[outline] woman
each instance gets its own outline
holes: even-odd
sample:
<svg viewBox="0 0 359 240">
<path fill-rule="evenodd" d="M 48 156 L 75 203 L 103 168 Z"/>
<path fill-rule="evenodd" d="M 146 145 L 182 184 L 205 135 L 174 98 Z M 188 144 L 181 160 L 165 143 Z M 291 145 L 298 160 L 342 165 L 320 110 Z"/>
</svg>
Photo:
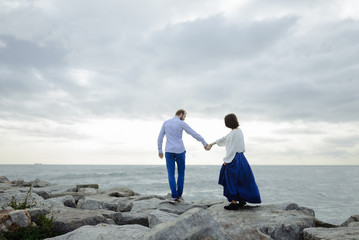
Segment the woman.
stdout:
<svg viewBox="0 0 359 240">
<path fill-rule="evenodd" d="M 261 203 L 261 200 L 258 188 L 253 175 L 251 168 L 244 155 L 245 147 L 243 134 L 239 126 L 238 120 L 235 114 L 229 114 L 224 118 L 226 127 L 230 128 L 233 130 L 226 136 L 209 145 L 206 149 L 210 150 L 212 146 L 216 144 L 219 146 L 226 146 L 226 154 L 224 158 L 224 162 L 220 172 L 218 184 L 223 185 L 223 193 L 230 203 L 230 205 L 223 207 L 228 210 L 237 210 L 245 205 L 247 202 L 252 203 Z"/>
</svg>

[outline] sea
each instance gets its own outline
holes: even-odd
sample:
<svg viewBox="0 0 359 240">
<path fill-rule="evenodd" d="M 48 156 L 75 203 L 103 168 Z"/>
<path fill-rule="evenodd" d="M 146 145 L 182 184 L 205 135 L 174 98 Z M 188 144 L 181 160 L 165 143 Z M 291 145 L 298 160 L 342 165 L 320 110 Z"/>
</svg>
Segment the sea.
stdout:
<svg viewBox="0 0 359 240">
<path fill-rule="evenodd" d="M 318 219 L 325 222 L 339 225 L 353 215 L 359 215 L 359 166 L 273 166 L 251 165 L 261 196 L 262 204 L 281 203 L 293 203 L 313 209 Z M 24 179 L 26 181 L 32 181 L 38 178 L 42 180 L 61 185 L 72 187 L 78 184 L 99 184 L 100 189 L 107 189 L 115 187 L 128 187 L 139 194 L 149 194 L 166 195 L 170 192 L 167 177 L 166 165 L 51 165 L 35 164 L 33 165 L 0 165 L 0 176 L 5 176 L 10 180 Z M 186 202 L 194 202 L 202 199 L 225 200 L 222 186 L 218 184 L 220 165 L 186 165 L 184 192 L 183 196 Z"/>
</svg>

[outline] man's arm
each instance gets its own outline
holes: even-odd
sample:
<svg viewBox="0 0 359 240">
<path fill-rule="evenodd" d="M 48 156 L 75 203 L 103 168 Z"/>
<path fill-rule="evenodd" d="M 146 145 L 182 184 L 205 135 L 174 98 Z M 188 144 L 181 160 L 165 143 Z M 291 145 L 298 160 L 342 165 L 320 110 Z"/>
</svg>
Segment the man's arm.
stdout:
<svg viewBox="0 0 359 240">
<path fill-rule="evenodd" d="M 207 143 L 202 136 L 193 130 L 189 125 L 184 122 L 183 123 L 183 127 L 184 131 L 190 135 L 197 140 L 201 142 L 202 142 L 202 143 L 205 148 L 208 144 Z"/>
<path fill-rule="evenodd" d="M 157 140 L 158 146 L 159 157 L 162 158 L 163 158 L 163 152 L 162 148 L 163 140 L 165 133 L 165 131 L 164 124 L 163 124 L 161 129 Z"/>
</svg>

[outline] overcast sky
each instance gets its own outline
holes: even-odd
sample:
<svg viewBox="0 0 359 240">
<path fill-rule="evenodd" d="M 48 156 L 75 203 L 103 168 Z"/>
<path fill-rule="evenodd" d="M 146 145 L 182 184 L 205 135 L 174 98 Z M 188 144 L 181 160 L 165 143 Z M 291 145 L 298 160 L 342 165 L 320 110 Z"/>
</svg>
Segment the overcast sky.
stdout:
<svg viewBox="0 0 359 240">
<path fill-rule="evenodd" d="M 177 109 L 184 108 L 189 113 L 186 122 L 210 143 L 230 131 L 224 127 L 223 116 L 232 112 L 237 114 L 245 136 L 247 158 L 251 164 L 359 164 L 359 2 L 355 0 L 307 0 L 297 1 L 275 0 L 226 1 L 202 0 L 192 1 L 134 0 L 130 1 L 54 0 L 36 0 L 32 1 L 2 0 L 0 4 L 0 163 L 95 164 L 164 164 L 157 156 L 157 136 L 163 121 L 173 116 Z M 187 164 L 221 164 L 225 149 L 215 147 L 209 152 L 204 151 L 202 145 L 191 137 L 184 136 L 187 153 Z"/>
</svg>

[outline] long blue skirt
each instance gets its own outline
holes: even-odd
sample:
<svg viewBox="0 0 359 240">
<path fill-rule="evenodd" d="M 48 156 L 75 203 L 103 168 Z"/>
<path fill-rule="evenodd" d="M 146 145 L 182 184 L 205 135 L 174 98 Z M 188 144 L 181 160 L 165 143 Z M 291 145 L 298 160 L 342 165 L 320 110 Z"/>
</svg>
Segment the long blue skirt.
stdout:
<svg viewBox="0 0 359 240">
<path fill-rule="evenodd" d="M 232 161 L 232 162 L 222 166 L 220 173 L 218 184 L 222 185 L 224 189 L 223 194 L 227 197 L 228 201 L 236 200 L 237 201 L 244 200 L 250 203 L 261 203 L 260 195 L 253 173 L 249 164 L 243 153 L 237 153 Z"/>
</svg>

